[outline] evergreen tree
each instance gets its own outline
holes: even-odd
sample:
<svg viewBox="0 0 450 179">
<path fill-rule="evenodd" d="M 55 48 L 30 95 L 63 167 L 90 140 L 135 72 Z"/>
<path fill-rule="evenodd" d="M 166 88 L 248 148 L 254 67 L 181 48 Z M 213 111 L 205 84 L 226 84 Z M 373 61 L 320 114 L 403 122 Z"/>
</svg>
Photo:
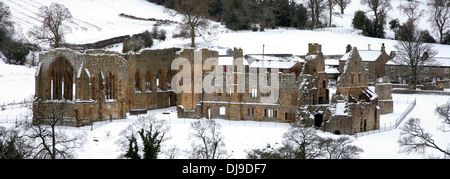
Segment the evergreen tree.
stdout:
<svg viewBox="0 0 450 179">
<path fill-rule="evenodd" d="M 221 21 L 223 17 L 224 13 L 224 9 L 223 4 L 221 0 L 214 0 L 212 4 L 212 6 L 209 12 L 210 16 L 217 19 L 219 21 Z"/>
<path fill-rule="evenodd" d="M 297 28 L 304 29 L 307 27 L 308 16 L 307 15 L 307 9 L 302 5 L 304 4 L 300 4 L 298 5 L 294 5 L 294 10 L 293 21 L 292 25 Z"/>
<path fill-rule="evenodd" d="M 278 26 L 291 27 L 292 25 L 292 14 L 294 10 L 294 8 L 289 4 L 292 3 L 288 0 L 277 0 L 275 1 L 276 5 L 273 7 L 275 7 L 276 21 L 276 25 Z"/>
<path fill-rule="evenodd" d="M 356 11 L 353 19 L 352 22 L 353 27 L 357 29 L 362 30 L 364 29 L 365 22 L 367 19 L 366 14 L 365 16 L 365 12 L 360 10 L 361 11 Z"/>
<path fill-rule="evenodd" d="M 124 156 L 125 158 L 130 159 L 141 159 L 141 156 L 139 154 L 139 150 L 136 138 L 133 133 L 131 137 L 131 138 L 128 139 L 129 144 L 128 149 Z"/>
<path fill-rule="evenodd" d="M 246 0 L 228 0 L 227 3 L 224 18 L 227 28 L 234 30 L 245 30 L 250 29 L 250 21 L 248 5 L 248 1 Z"/>
<path fill-rule="evenodd" d="M 361 0 L 361 4 L 366 5 L 367 5 L 374 14 L 374 18 L 372 21 L 373 28 L 369 28 L 373 30 L 373 31 L 369 36 L 373 37 L 384 38 L 385 33 L 384 30 L 384 25 L 386 24 L 387 12 L 389 10 L 392 8 L 390 4 L 391 0 Z"/>
<path fill-rule="evenodd" d="M 140 129 L 142 130 L 138 132 L 143 142 L 143 148 L 144 146 L 143 153 L 144 151 L 143 158 L 144 159 L 157 159 L 159 153 L 161 149 L 161 142 L 163 141 L 164 137 L 164 133 L 161 134 L 159 131 L 152 132 L 152 129 L 149 130 L 151 131 L 145 131 L 144 129 Z"/>
<path fill-rule="evenodd" d="M 121 154 L 120 158 L 135 159 L 157 159 L 159 154 L 161 150 L 161 144 L 170 138 L 165 135 L 170 129 L 165 120 L 159 120 L 154 117 L 154 115 L 148 115 L 144 116 L 139 116 L 138 121 L 131 125 L 126 129 L 121 132 L 122 137 L 117 141 L 121 147 L 125 154 Z M 139 135 L 139 138 L 134 137 Z"/>
</svg>

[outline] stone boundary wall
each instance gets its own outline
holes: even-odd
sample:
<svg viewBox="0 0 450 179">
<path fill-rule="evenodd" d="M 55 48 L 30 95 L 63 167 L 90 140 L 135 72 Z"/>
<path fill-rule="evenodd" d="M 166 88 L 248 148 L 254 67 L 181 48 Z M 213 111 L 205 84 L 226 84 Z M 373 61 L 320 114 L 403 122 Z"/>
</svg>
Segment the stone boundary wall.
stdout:
<svg viewBox="0 0 450 179">
<path fill-rule="evenodd" d="M 426 90 L 414 90 L 403 88 L 392 89 L 392 93 L 399 94 L 431 94 L 442 95 L 446 95 L 450 96 L 450 92 L 446 91 L 442 91 Z"/>
</svg>

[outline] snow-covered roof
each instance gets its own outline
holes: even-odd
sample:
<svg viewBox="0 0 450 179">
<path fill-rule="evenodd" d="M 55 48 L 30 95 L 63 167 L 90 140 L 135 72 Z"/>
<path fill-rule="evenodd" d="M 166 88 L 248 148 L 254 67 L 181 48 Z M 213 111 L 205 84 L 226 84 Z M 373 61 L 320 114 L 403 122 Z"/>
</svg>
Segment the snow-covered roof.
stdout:
<svg viewBox="0 0 450 179">
<path fill-rule="evenodd" d="M 361 57 L 363 62 L 369 62 L 376 61 L 378 58 L 382 53 L 380 50 L 358 50 L 358 52 L 360 56 Z M 341 61 L 347 61 L 351 56 L 353 50 L 345 54 L 344 55 L 340 60 Z"/>
<path fill-rule="evenodd" d="M 327 74 L 340 74 L 339 70 L 336 68 L 330 66 L 326 66 L 325 71 Z"/>
<path fill-rule="evenodd" d="M 40 75 L 40 71 L 42 67 L 42 62 L 39 62 L 37 68 L 37 70 L 35 74 L 35 77 L 38 77 Z"/>
<path fill-rule="evenodd" d="M 225 66 L 230 66 L 234 64 L 234 60 L 235 60 L 233 56 L 219 56 L 218 61 L 218 65 Z M 247 66 L 250 64 L 245 59 L 244 57 L 243 63 L 246 67 Z"/>
<path fill-rule="evenodd" d="M 425 64 L 425 66 L 432 67 L 437 67 L 435 66 L 444 67 L 450 67 L 450 57 L 434 57 L 431 62 L 432 63 Z M 397 60 L 397 57 L 392 58 L 394 59 L 389 60 L 386 64 L 386 65 L 397 66 L 401 66 L 402 64 L 399 64 L 394 62 Z M 405 64 L 403 64 L 403 65 L 407 65 Z"/>
<path fill-rule="evenodd" d="M 337 103 L 336 106 L 335 115 L 342 116 L 348 116 L 349 114 L 346 108 L 346 104 L 344 103 Z"/>
<path fill-rule="evenodd" d="M 337 59 L 325 59 L 325 65 L 334 66 L 339 66 L 339 60 Z"/>
<path fill-rule="evenodd" d="M 257 54 L 255 55 L 247 55 L 247 59 L 246 59 L 250 65 L 249 66 L 249 67 L 254 68 L 271 68 L 288 69 L 292 68 L 295 64 L 299 63 L 303 63 L 305 60 L 299 57 L 289 54 L 271 54 L 267 55 Z"/>
</svg>

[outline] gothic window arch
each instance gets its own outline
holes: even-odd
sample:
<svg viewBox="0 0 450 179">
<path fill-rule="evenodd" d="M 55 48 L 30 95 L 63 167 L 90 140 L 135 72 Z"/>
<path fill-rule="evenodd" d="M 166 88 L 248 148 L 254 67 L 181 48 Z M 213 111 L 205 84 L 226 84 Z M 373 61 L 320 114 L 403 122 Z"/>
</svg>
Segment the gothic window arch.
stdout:
<svg viewBox="0 0 450 179">
<path fill-rule="evenodd" d="M 173 74 L 171 70 L 169 68 L 167 75 L 166 82 L 166 86 L 167 90 L 171 90 L 172 89 L 171 84 L 173 76 Z"/>
<path fill-rule="evenodd" d="M 98 92 L 99 86 L 98 88 L 98 83 L 97 79 L 95 75 L 93 75 L 91 79 L 92 80 L 91 83 L 91 99 L 96 100 L 98 100 Z"/>
<path fill-rule="evenodd" d="M 76 97 L 79 99 L 86 100 L 87 100 L 91 99 L 90 90 L 91 90 L 90 86 L 92 85 L 89 72 L 87 69 L 84 69 L 78 77 L 77 87 L 78 89 L 77 93 L 78 93 Z"/>
<path fill-rule="evenodd" d="M 139 70 L 138 70 L 135 75 L 135 92 L 140 92 L 142 91 L 141 88 L 142 90 L 141 85 L 141 74 Z"/>
<path fill-rule="evenodd" d="M 163 90 L 165 89 L 165 85 L 164 82 L 165 82 L 164 78 L 164 74 L 162 69 L 160 70 L 159 70 L 156 76 L 156 86 L 158 90 Z"/>
<path fill-rule="evenodd" d="M 117 78 L 115 74 L 111 71 L 109 71 L 106 76 L 105 89 L 105 96 L 106 100 L 113 100 L 117 99 Z"/>
<path fill-rule="evenodd" d="M 152 88 L 152 78 L 153 80 L 152 76 L 152 72 L 151 70 L 147 70 L 146 74 L 145 87 L 147 92 L 153 91 Z"/>
<path fill-rule="evenodd" d="M 55 100 L 59 100 L 63 99 L 68 100 L 73 100 L 73 77 L 74 73 L 73 68 L 70 62 L 67 60 L 63 58 L 59 58 L 53 62 L 50 66 L 49 71 L 48 86 L 50 90 L 49 89 L 48 99 Z"/>
</svg>

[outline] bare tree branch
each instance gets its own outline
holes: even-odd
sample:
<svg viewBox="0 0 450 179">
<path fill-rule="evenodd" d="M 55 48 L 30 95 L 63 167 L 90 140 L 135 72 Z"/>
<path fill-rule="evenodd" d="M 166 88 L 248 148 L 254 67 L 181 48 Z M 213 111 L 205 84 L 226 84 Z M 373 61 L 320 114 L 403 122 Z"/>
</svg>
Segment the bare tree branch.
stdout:
<svg viewBox="0 0 450 179">
<path fill-rule="evenodd" d="M 399 140 L 397 141 L 400 145 L 400 152 L 408 154 L 412 153 L 416 153 L 423 154 L 425 153 L 426 148 L 430 148 L 435 149 L 441 152 L 446 155 L 450 155 L 450 150 L 446 150 L 439 147 L 432 138 L 432 135 L 424 130 L 421 126 L 420 119 L 416 118 L 412 118 L 407 121 L 404 127 L 402 127 Z"/>
<path fill-rule="evenodd" d="M 50 6 L 44 6 L 39 9 L 38 17 L 42 20 L 42 26 L 35 26 L 27 33 L 39 43 L 47 42 L 55 48 L 62 47 L 65 39 L 65 35 L 68 31 L 67 27 L 63 25 L 63 22 L 72 18 L 70 11 L 64 6 L 53 2 Z"/>
</svg>

